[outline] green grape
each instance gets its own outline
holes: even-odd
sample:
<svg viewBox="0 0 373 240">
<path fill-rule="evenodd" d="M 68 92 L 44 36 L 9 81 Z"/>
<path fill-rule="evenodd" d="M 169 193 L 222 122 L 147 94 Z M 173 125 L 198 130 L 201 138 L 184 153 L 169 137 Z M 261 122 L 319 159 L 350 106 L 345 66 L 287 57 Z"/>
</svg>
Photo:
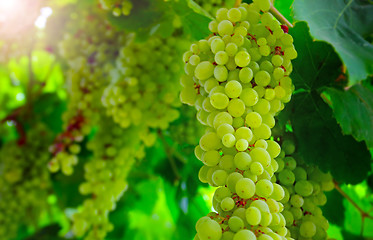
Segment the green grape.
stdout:
<svg viewBox="0 0 373 240">
<path fill-rule="evenodd" d="M 200 62 L 196 67 L 195 72 L 195 77 L 201 80 L 205 80 L 209 78 L 213 75 L 214 70 L 214 66 L 210 62 L 206 61 L 202 61 L 204 62 Z"/>
<path fill-rule="evenodd" d="M 256 184 L 256 193 L 258 196 L 268 198 L 273 192 L 273 184 L 269 180 L 261 179 L 263 180 L 259 180 Z"/>
<path fill-rule="evenodd" d="M 213 122 L 213 124 L 214 128 L 218 128 L 221 125 L 226 123 L 227 124 L 232 125 L 233 121 L 233 119 L 231 115 L 229 113 L 225 112 L 220 112 L 214 117 Z"/>
<path fill-rule="evenodd" d="M 238 151 L 243 152 L 241 151 L 246 151 L 248 148 L 249 144 L 247 140 L 245 139 L 238 139 L 236 142 L 235 146 L 237 150 Z"/>
<path fill-rule="evenodd" d="M 291 170 L 294 170 L 296 168 L 296 164 L 297 164 L 295 159 L 292 157 L 285 157 L 284 159 L 285 167 Z"/>
<path fill-rule="evenodd" d="M 222 123 L 224 124 L 220 124 L 217 128 L 217 133 L 220 138 L 223 138 L 224 135 L 229 134 L 234 134 L 235 132 L 234 128 L 232 127 L 233 126 L 227 123 Z M 235 134 L 236 139 L 237 138 L 237 134 Z"/>
<path fill-rule="evenodd" d="M 255 235 L 252 231 L 245 229 L 238 231 L 234 236 L 233 240 L 255 240 L 257 239 Z"/>
<path fill-rule="evenodd" d="M 244 225 L 244 224 L 243 220 L 239 217 L 235 216 L 231 216 L 233 217 L 230 217 L 228 221 L 228 225 L 231 231 L 236 232 L 237 232 L 242 229 L 243 229 Z"/>
<path fill-rule="evenodd" d="M 199 144 L 202 150 L 207 151 L 214 150 L 218 149 L 221 145 L 220 140 L 218 136 L 215 132 L 208 132 L 201 137 Z"/>
<path fill-rule="evenodd" d="M 211 151 L 206 151 L 202 156 L 202 161 L 205 165 L 210 166 L 216 166 L 220 161 L 221 156 L 220 155 L 218 151 L 214 150 L 209 150 Z"/>
<path fill-rule="evenodd" d="M 219 202 L 221 202 L 224 198 L 229 197 L 233 194 L 232 193 L 227 187 L 220 187 L 218 188 L 217 188 L 214 194 L 214 198 Z"/>
<path fill-rule="evenodd" d="M 306 221 L 302 223 L 299 230 L 301 236 L 310 238 L 314 236 L 316 233 L 316 226 L 313 222 L 307 221 Z"/>
<path fill-rule="evenodd" d="M 304 197 L 310 196 L 312 194 L 313 190 L 313 186 L 309 181 L 305 180 L 299 180 L 301 181 L 297 181 L 294 187 L 296 193 Z"/>
<path fill-rule="evenodd" d="M 225 147 L 230 148 L 234 146 L 236 142 L 236 139 L 234 135 L 230 133 L 226 134 L 225 134 L 222 139 L 222 142 Z"/>
<path fill-rule="evenodd" d="M 196 224 L 197 234 L 200 240 L 217 240 L 221 239 L 222 234 L 222 230 L 219 224 L 215 221 L 208 218 L 197 225 Z"/>
<path fill-rule="evenodd" d="M 231 172 L 233 172 L 236 167 L 235 166 L 234 161 L 234 157 L 231 155 L 223 155 L 221 159 L 219 165 L 220 168 L 230 173 Z"/>
<path fill-rule="evenodd" d="M 239 180 L 243 178 L 243 177 L 240 173 L 234 172 L 232 173 L 230 173 L 227 178 L 227 184 L 226 184 L 229 189 L 233 192 L 236 192 L 236 185 Z"/>
<path fill-rule="evenodd" d="M 250 155 L 253 161 L 255 162 L 259 162 L 264 166 L 262 167 L 266 168 L 270 165 L 271 161 L 271 158 L 269 154 L 265 149 L 261 148 L 253 148 L 250 153 Z"/>
<path fill-rule="evenodd" d="M 271 78 L 270 74 L 266 71 L 258 71 L 255 75 L 254 80 L 255 78 L 255 83 L 259 86 L 263 86 L 263 87 L 267 86 L 270 82 Z"/>
<path fill-rule="evenodd" d="M 245 121 L 248 126 L 252 128 L 256 128 L 260 126 L 262 123 L 262 118 L 260 114 L 256 112 L 251 112 L 246 115 Z"/>
<path fill-rule="evenodd" d="M 298 207 L 299 208 L 303 206 L 304 200 L 302 196 L 298 195 L 292 195 L 290 201 L 290 202 L 294 207 Z"/>
<path fill-rule="evenodd" d="M 295 181 L 295 177 L 292 171 L 288 169 L 285 169 L 279 173 L 278 179 L 279 179 L 281 184 L 286 185 L 293 185 L 294 181 Z"/>
<path fill-rule="evenodd" d="M 243 83 L 248 83 L 252 80 L 253 76 L 253 72 L 251 68 L 247 67 L 242 68 L 239 72 L 239 80 Z M 252 105 L 254 105 L 253 103 Z"/>
<path fill-rule="evenodd" d="M 225 91 L 226 95 L 230 98 L 235 98 L 239 97 L 242 91 L 242 87 L 240 83 L 239 82 L 235 80 L 230 80 L 225 86 Z"/>
<path fill-rule="evenodd" d="M 229 35 L 231 35 L 233 32 L 233 26 L 232 22 L 231 22 L 227 20 L 222 20 L 218 25 L 218 32 L 220 36 Z"/>
<path fill-rule="evenodd" d="M 224 198 L 221 202 L 221 208 L 225 211 L 229 211 L 233 209 L 235 205 L 235 204 L 234 200 L 231 197 L 228 197 Z"/>
<path fill-rule="evenodd" d="M 234 117 L 239 117 L 243 115 L 245 111 L 245 105 L 243 101 L 239 99 L 231 99 L 229 103 L 227 109 L 229 114 L 230 114 Z"/>
<path fill-rule="evenodd" d="M 249 224 L 253 226 L 259 225 L 259 224 L 261 221 L 261 211 L 257 208 L 253 206 L 248 207 L 245 212 L 246 219 Z"/>
<path fill-rule="evenodd" d="M 250 165 L 249 169 L 252 174 L 259 176 L 259 175 L 263 174 L 264 170 L 264 169 L 261 163 L 259 162 L 254 162 Z"/>
<path fill-rule="evenodd" d="M 224 51 L 220 51 L 216 53 L 215 58 L 215 62 L 220 65 L 225 65 L 228 61 L 228 54 Z"/>
<path fill-rule="evenodd" d="M 228 71 L 226 67 L 221 65 L 219 65 L 214 68 L 214 74 L 215 80 L 216 78 L 219 82 L 223 82 L 227 80 L 228 76 Z"/>
<path fill-rule="evenodd" d="M 199 180 L 204 183 L 208 183 L 208 176 L 207 174 L 209 170 L 209 167 L 205 165 L 201 167 L 199 171 L 198 176 Z"/>
<path fill-rule="evenodd" d="M 236 44 L 234 43 L 230 43 L 232 42 L 228 43 L 227 44 L 225 50 L 225 51 L 229 57 L 231 57 L 235 56 L 238 50 L 238 48 Z"/>
<path fill-rule="evenodd" d="M 251 158 L 249 154 L 245 152 L 238 152 L 234 157 L 234 162 L 236 167 L 241 170 L 245 170 L 249 169 L 251 162 Z"/>
<path fill-rule="evenodd" d="M 222 170 L 217 170 L 213 173 L 212 177 L 212 181 L 216 184 L 214 185 L 221 186 L 225 185 L 226 179 L 228 175 L 226 171 Z"/>
<path fill-rule="evenodd" d="M 260 115 L 264 115 L 267 114 L 270 110 L 270 105 L 269 101 L 266 101 L 268 100 L 261 98 L 263 99 L 259 99 L 259 100 L 253 107 L 253 109 L 256 113 L 257 111 Z"/>
<path fill-rule="evenodd" d="M 236 182 L 235 191 L 239 197 L 246 199 L 250 198 L 254 195 L 255 191 L 255 184 L 251 179 L 245 178 L 241 178 Z"/>
<path fill-rule="evenodd" d="M 245 67 L 250 63 L 251 57 L 250 59 L 250 54 L 248 52 L 244 51 L 242 51 L 238 52 L 235 56 L 235 62 L 237 66 L 241 67 Z"/>
<path fill-rule="evenodd" d="M 244 127 L 240 127 L 236 129 L 235 134 L 236 139 L 244 139 L 249 142 L 252 140 L 253 136 L 252 131 L 251 132 L 250 128 Z"/>
<path fill-rule="evenodd" d="M 232 22 L 237 22 L 241 20 L 241 11 L 237 8 L 232 8 L 231 10 L 230 8 L 227 14 L 228 20 Z"/>
</svg>

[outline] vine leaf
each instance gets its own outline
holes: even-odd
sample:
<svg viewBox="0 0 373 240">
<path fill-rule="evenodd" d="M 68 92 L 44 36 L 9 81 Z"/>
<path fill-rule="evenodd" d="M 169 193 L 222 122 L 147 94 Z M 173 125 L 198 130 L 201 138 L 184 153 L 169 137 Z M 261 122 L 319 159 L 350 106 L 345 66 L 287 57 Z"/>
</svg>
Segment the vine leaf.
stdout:
<svg viewBox="0 0 373 240">
<path fill-rule="evenodd" d="M 294 11 L 294 19 L 307 21 L 310 27 L 311 35 L 316 39 L 325 41 L 332 44 L 346 66 L 349 74 L 350 86 L 359 81 L 367 78 L 367 76 L 373 74 L 373 45 L 364 39 L 364 35 L 372 31 L 373 21 L 372 13 L 373 9 L 373 5 L 364 5 L 359 1 L 349 0 L 346 4 L 344 0 L 329 0 L 331 1 L 317 0 L 310 1 L 304 0 L 295 0 L 293 5 Z"/>
<path fill-rule="evenodd" d="M 330 71 L 330 69 L 338 69 L 342 64 L 342 63 L 333 49 L 330 45 L 324 42 L 317 41 L 313 41 L 309 33 L 308 25 L 304 22 L 297 22 L 294 28 L 289 30 L 294 39 L 294 46 L 298 53 L 298 57 L 293 62 L 293 71 L 291 76 L 296 89 L 302 89 L 309 91 L 313 89 L 318 89 L 324 86 L 331 86 L 336 84 L 335 81 L 339 75 L 339 71 Z"/>
<path fill-rule="evenodd" d="M 346 134 L 350 134 L 355 137 L 359 141 L 365 141 L 369 148 L 373 148 L 373 92 L 358 83 L 346 91 L 341 91 L 334 88 L 327 88 L 326 92 L 330 97 L 331 104 L 337 121 L 340 125 L 345 135 Z"/>
<path fill-rule="evenodd" d="M 293 71 L 291 76 L 294 82 L 296 89 L 293 99 L 282 114 L 290 118 L 295 136 L 298 140 L 299 151 L 306 162 L 316 164 L 324 171 L 330 171 L 338 182 L 354 183 L 358 183 L 366 177 L 370 169 L 370 154 L 364 142 L 357 142 L 351 135 L 343 135 L 333 115 L 333 111 L 323 100 L 320 95 L 325 86 L 334 86 L 338 84 L 334 81 L 338 76 L 338 70 L 335 74 L 330 73 L 330 69 L 337 69 L 342 64 L 329 44 L 321 42 L 312 41 L 308 31 L 307 25 L 303 22 L 298 22 L 291 31 L 294 38 L 295 47 L 298 52 L 298 57 L 293 63 Z"/>
<path fill-rule="evenodd" d="M 304 92 L 295 94 L 292 103 L 287 108 L 291 113 L 290 118 L 296 138 L 302 141 L 298 141 L 299 151 L 306 162 L 318 165 L 322 170 L 331 172 L 336 181 L 354 184 L 358 183 L 365 179 L 371 168 L 370 163 L 371 156 L 364 142 L 357 142 L 351 135 L 343 135 L 339 126 L 333 117 L 331 108 L 324 102 L 317 92 L 313 91 L 310 93 Z"/>
<path fill-rule="evenodd" d="M 345 208 L 343 204 L 344 199 L 338 191 L 334 189 L 334 190 L 329 192 L 325 192 L 325 196 L 326 195 L 328 200 L 326 204 L 322 207 L 324 217 L 328 219 L 331 223 L 335 224 L 343 228 L 343 226 L 345 218 Z"/>
</svg>

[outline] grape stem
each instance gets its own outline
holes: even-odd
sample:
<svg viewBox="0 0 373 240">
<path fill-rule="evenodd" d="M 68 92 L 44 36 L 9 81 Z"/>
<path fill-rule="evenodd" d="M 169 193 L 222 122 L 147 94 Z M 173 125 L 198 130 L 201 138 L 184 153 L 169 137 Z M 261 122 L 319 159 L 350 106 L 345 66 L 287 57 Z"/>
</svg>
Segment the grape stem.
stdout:
<svg viewBox="0 0 373 240">
<path fill-rule="evenodd" d="M 234 7 L 237 8 L 241 5 L 242 1 L 243 0 L 235 0 L 235 2 Z"/>
<path fill-rule="evenodd" d="M 371 210 L 367 212 L 366 212 L 358 206 L 356 202 L 342 190 L 338 183 L 334 180 L 335 189 L 349 202 L 358 210 L 361 216 L 361 226 L 360 235 L 363 236 L 365 219 L 367 218 L 372 219 L 373 219 L 373 216 L 369 215 L 369 213 Z"/>
<path fill-rule="evenodd" d="M 273 6 L 275 5 L 271 5 L 269 12 L 278 20 L 283 24 L 287 25 L 289 28 L 293 28 L 293 25 Z"/>
<path fill-rule="evenodd" d="M 165 152 L 166 154 L 172 169 L 177 180 L 179 180 L 181 177 L 176 165 L 175 161 L 172 155 L 172 151 L 171 148 L 165 139 L 161 130 L 158 130 L 158 135 L 163 144 L 164 148 L 165 148 Z"/>
</svg>

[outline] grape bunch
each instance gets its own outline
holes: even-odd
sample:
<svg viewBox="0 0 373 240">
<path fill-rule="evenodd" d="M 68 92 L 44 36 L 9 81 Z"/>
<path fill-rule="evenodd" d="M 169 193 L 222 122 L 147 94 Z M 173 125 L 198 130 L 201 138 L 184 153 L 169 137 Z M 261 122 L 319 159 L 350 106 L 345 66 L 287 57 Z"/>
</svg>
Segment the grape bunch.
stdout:
<svg viewBox="0 0 373 240">
<path fill-rule="evenodd" d="M 99 129 L 94 138 L 88 142 L 87 148 L 93 152 L 93 158 L 85 164 L 84 168 L 85 176 L 85 182 L 81 183 L 79 189 L 80 193 L 89 196 L 84 202 L 72 219 L 73 223 L 72 229 L 75 235 L 79 237 L 83 237 L 87 240 L 104 239 L 107 233 L 113 230 L 113 226 L 109 221 L 109 213 L 115 209 L 117 201 L 120 199 L 126 189 L 127 185 L 126 179 L 128 174 L 136 160 L 144 157 L 144 149 L 139 137 L 138 128 L 123 129 L 112 121 L 112 119 L 104 118 L 99 121 L 98 125 Z"/>
<path fill-rule="evenodd" d="M 285 207 L 280 201 L 286 196 L 283 187 L 277 183 L 274 175 L 279 166 L 275 158 L 281 153 L 280 145 L 271 138 L 271 130 L 275 125 L 274 116 L 284 108 L 284 104 L 290 101 L 294 87 L 289 76 L 292 70 L 291 60 L 297 57 L 293 44 L 293 38 L 287 33 L 287 29 L 269 13 L 271 2 L 258 0 L 251 4 L 242 4 L 237 8 L 228 9 L 222 8 L 217 11 L 216 18 L 208 25 L 212 35 L 208 38 L 193 44 L 183 57 L 185 64 L 185 74 L 181 79 L 182 90 L 180 96 L 182 102 L 194 106 L 197 110 L 197 118 L 206 128 L 206 132 L 201 138 L 195 150 L 196 157 L 204 164 L 198 173 L 201 181 L 217 188 L 213 200 L 213 206 L 217 213 L 213 212 L 199 220 L 196 225 L 197 233 L 195 239 L 206 240 L 232 239 L 236 240 L 245 239 L 291 239 L 290 233 L 286 227 L 286 220 L 281 213 Z"/>
<path fill-rule="evenodd" d="M 73 13 L 65 28 L 72 30 L 65 34 L 63 39 L 59 44 L 60 55 L 66 62 L 68 67 L 67 72 L 67 84 L 69 100 L 68 110 L 63 114 L 64 126 L 64 132 L 58 136 L 50 150 L 54 156 L 49 165 L 50 171 L 55 172 L 61 169 L 64 174 L 69 175 L 73 174 L 73 166 L 76 165 L 78 160 L 77 155 L 80 151 L 79 142 L 83 140 L 91 131 L 92 127 L 99 118 L 98 112 L 104 111 L 100 102 L 95 99 L 100 99 L 104 89 L 110 82 L 109 73 L 114 67 L 114 62 L 107 61 L 107 59 L 115 59 L 118 54 L 118 48 L 126 41 L 125 34 L 120 33 L 111 27 L 102 12 L 96 12 L 92 10 L 80 13 L 79 15 Z"/>
<path fill-rule="evenodd" d="M 133 6 L 132 2 L 129 0 L 99 0 L 100 6 L 105 10 L 111 10 L 113 15 L 117 17 L 121 16 L 122 15 L 126 16 L 129 15 Z"/>
<path fill-rule="evenodd" d="M 284 187 L 285 193 L 285 198 L 281 201 L 284 205 L 284 209 L 283 214 L 286 221 L 286 225 L 295 239 L 327 240 L 327 230 L 329 226 L 328 222 L 322 214 L 322 211 L 319 206 L 323 206 L 327 200 L 324 192 L 334 189 L 334 183 L 331 175 L 321 172 L 317 166 L 310 166 L 304 163 L 301 157 L 296 155 L 294 141 L 291 135 L 287 134 L 282 139 L 282 151 L 277 159 L 279 168 L 275 175 L 278 183 Z"/>
<path fill-rule="evenodd" d="M 0 238 L 5 240 L 12 239 L 16 236 L 19 227 L 23 224 L 32 225 L 36 224 L 42 211 L 48 206 L 47 197 L 51 187 L 48 169 L 45 167 L 49 159 L 48 148 L 48 144 L 51 140 L 51 136 L 46 128 L 41 124 L 34 127 L 27 132 L 26 141 L 21 144 L 14 141 L 7 142 L 2 147 L 0 153 Z"/>
<path fill-rule="evenodd" d="M 115 122 L 124 128 L 132 126 L 141 126 L 144 128 L 155 128 L 166 129 L 172 121 L 176 120 L 179 116 L 179 112 L 178 108 L 181 104 L 178 98 L 179 89 L 180 89 L 178 82 L 173 80 L 179 78 L 182 71 L 182 65 L 178 62 L 183 50 L 185 50 L 183 40 L 172 37 L 166 39 L 154 36 L 144 43 L 137 43 L 133 37 L 128 44 L 120 49 L 120 54 L 116 61 L 117 65 L 117 70 L 113 72 L 111 84 L 106 88 L 102 97 L 102 102 L 107 110 L 107 114 L 113 118 Z"/>
</svg>

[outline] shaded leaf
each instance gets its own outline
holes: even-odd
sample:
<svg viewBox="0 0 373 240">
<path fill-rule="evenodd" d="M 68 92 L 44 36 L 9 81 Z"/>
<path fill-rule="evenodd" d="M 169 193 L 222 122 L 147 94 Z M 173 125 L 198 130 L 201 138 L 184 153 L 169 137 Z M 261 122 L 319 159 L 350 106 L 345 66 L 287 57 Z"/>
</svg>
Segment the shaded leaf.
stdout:
<svg viewBox="0 0 373 240">
<path fill-rule="evenodd" d="M 358 142 L 351 136 L 342 135 L 341 130 L 333 116 L 330 108 L 315 91 L 308 93 L 306 92 L 295 94 L 291 105 L 288 106 L 288 111 L 291 111 L 290 119 L 293 127 L 294 133 L 298 141 L 299 151 L 306 162 L 317 164 L 323 171 L 330 171 L 335 179 L 340 182 L 352 183 L 352 184 L 361 182 L 367 175 L 371 168 L 370 163 L 371 156 L 364 142 Z"/>
<path fill-rule="evenodd" d="M 350 134 L 355 137 L 359 141 L 365 141 L 369 148 L 373 148 L 373 92 L 361 85 L 358 84 L 353 86 L 346 91 L 342 91 L 332 88 L 328 88 L 326 91 L 330 97 L 331 103 L 334 113 L 335 118 L 340 125 L 345 135 L 346 134 Z"/>
<path fill-rule="evenodd" d="M 340 56 L 347 68 L 351 85 L 359 81 L 367 78 L 367 76 L 373 73 L 373 45 L 366 41 L 359 33 L 364 33 L 366 30 L 355 26 L 366 25 L 372 25 L 372 18 L 373 12 L 371 6 L 366 6 L 370 9 L 366 9 L 364 5 L 353 0 L 346 1 L 342 0 L 332 0 L 328 1 L 322 0 L 315 0 L 311 1 L 303 0 L 296 0 L 293 5 L 294 9 L 294 15 L 295 19 L 300 20 L 307 21 L 309 25 L 312 36 L 316 39 L 325 41 L 333 45 L 335 49 Z M 370 15 L 369 18 L 364 16 Z"/>
<path fill-rule="evenodd" d="M 305 22 L 297 22 L 294 28 L 289 30 L 289 33 L 294 37 L 294 46 L 298 53 L 298 57 L 293 62 L 293 71 L 291 74 L 292 79 L 296 89 L 302 89 L 309 90 L 321 88 L 321 87 L 335 85 L 335 81 L 339 74 L 338 69 L 342 64 L 331 46 L 325 42 L 313 41 L 309 33 L 309 28 Z"/>
<path fill-rule="evenodd" d="M 328 219 L 330 222 L 339 226 L 343 227 L 345 216 L 345 211 L 343 203 L 343 199 L 344 199 L 340 193 L 337 190 L 333 189 L 335 190 L 328 192 L 324 192 L 327 197 L 327 202 L 322 208 L 324 217 Z"/>
</svg>

